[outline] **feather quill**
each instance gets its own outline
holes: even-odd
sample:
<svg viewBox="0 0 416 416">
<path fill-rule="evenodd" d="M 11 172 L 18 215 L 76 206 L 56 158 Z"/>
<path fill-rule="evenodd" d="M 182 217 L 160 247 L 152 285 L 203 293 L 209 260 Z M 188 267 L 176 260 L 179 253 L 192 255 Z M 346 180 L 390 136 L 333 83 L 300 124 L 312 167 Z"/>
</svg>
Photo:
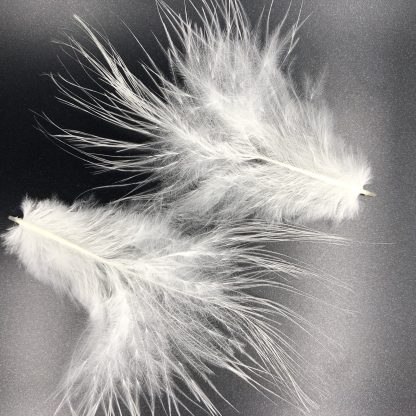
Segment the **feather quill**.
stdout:
<svg viewBox="0 0 416 416">
<path fill-rule="evenodd" d="M 174 204 L 177 211 L 190 216 L 228 218 L 256 216 L 272 221 L 329 219 L 337 221 L 354 216 L 358 211 L 360 195 L 375 196 L 363 187 L 370 181 L 370 169 L 362 157 L 354 154 L 334 132 L 330 112 L 321 99 L 317 98 L 313 87 L 305 87 L 302 93 L 293 81 L 287 68 L 297 37 L 299 22 L 286 34 L 282 33 L 282 24 L 270 32 L 268 18 L 265 31 L 261 31 L 261 19 L 256 29 L 252 28 L 238 0 L 223 0 L 218 3 L 200 0 L 201 8 L 194 7 L 199 19 L 196 25 L 188 15 L 181 17 L 162 1 L 158 1 L 169 45 L 167 53 L 172 77 L 165 76 L 148 55 L 150 65 L 142 64 L 143 73 L 154 82 L 151 87 L 131 72 L 109 42 L 80 19 L 76 18 L 98 51 L 98 56 L 71 37 L 67 45 L 96 84 L 96 89 L 84 87 L 71 77 L 53 76 L 62 94 L 61 101 L 138 135 L 136 141 L 115 140 L 72 130 L 64 130 L 54 136 L 78 149 L 79 154 L 98 169 L 119 171 L 128 174 L 128 182 L 135 185 L 128 197 L 141 199 L 149 197 L 137 191 L 149 182 L 157 181 L 163 185 L 151 198 Z M 142 173 L 151 175 L 146 181 L 141 178 Z"/>
<path fill-rule="evenodd" d="M 61 406 L 68 405 L 74 416 L 94 416 L 100 407 L 106 416 L 120 415 L 123 405 L 132 416 L 138 416 L 146 405 L 154 415 L 159 402 L 169 415 L 187 410 L 190 403 L 205 409 L 211 415 L 219 415 L 207 389 L 219 394 L 212 379 L 216 367 L 227 370 L 273 398 L 279 397 L 305 412 L 316 405 L 305 391 L 310 389 L 301 370 L 302 359 L 296 352 L 293 343 L 276 324 L 286 322 L 309 331 L 313 327 L 288 306 L 256 295 L 251 292 L 260 288 L 304 295 L 295 285 L 295 279 L 318 276 L 282 256 L 269 252 L 264 246 L 265 241 L 287 241 L 302 240 L 339 242 L 337 238 L 286 226 L 264 228 L 257 222 L 237 225 L 192 237 L 180 233 L 173 228 L 169 214 L 140 213 L 127 207 L 97 206 L 81 202 L 67 206 L 55 200 L 35 201 L 27 198 L 22 204 L 23 218 L 10 217 L 16 224 L 3 237 L 6 246 L 37 279 L 50 285 L 58 292 L 69 296 L 86 310 L 89 316 L 88 327 L 74 355 L 62 387 L 63 399 Z"/>
</svg>

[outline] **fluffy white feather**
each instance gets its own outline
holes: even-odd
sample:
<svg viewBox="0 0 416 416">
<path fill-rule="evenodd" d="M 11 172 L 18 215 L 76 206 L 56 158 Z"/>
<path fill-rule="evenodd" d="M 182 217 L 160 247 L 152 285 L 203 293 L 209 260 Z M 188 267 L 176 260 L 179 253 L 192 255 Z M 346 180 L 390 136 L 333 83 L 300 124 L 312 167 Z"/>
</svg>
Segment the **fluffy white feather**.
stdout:
<svg viewBox="0 0 416 416">
<path fill-rule="evenodd" d="M 67 404 L 75 416 L 94 416 L 98 408 L 102 408 L 106 416 L 120 414 L 122 405 L 134 416 L 148 405 L 153 415 L 159 402 L 169 413 L 179 413 L 192 402 L 215 416 L 218 412 L 210 397 L 208 389 L 220 395 L 211 379 L 216 367 L 228 370 L 271 397 L 279 397 L 305 411 L 315 405 L 304 390 L 313 390 L 302 372 L 302 358 L 297 354 L 291 341 L 279 328 L 278 324 L 285 322 L 311 330 L 311 326 L 289 306 L 255 296 L 252 291 L 259 288 L 302 294 L 295 286 L 296 278 L 319 277 L 276 254 L 271 253 L 262 246 L 264 241 L 327 240 L 333 238 L 301 229 L 281 226 L 264 231 L 258 223 L 237 225 L 226 231 L 218 228 L 215 233 L 202 233 L 196 237 L 182 235 L 173 229 L 168 215 L 142 214 L 126 208 L 110 206 L 98 207 L 83 202 L 67 206 L 55 200 L 35 201 L 27 198 L 23 204 L 23 219 L 11 217 L 18 225 L 10 229 L 3 237 L 9 251 L 16 254 L 31 274 L 82 305 L 89 314 L 89 325 L 74 355 L 62 388 L 64 396 L 62 405 Z"/>
<path fill-rule="evenodd" d="M 70 39 L 68 44 L 86 70 L 99 86 L 96 90 L 79 85 L 76 80 L 59 76 L 55 78 L 66 103 L 137 134 L 137 143 L 95 136 L 67 129 L 54 137 L 76 145 L 82 155 L 98 168 L 127 172 L 133 184 L 140 173 L 151 173 L 148 181 L 139 181 L 131 196 L 141 198 L 135 191 L 150 180 L 164 184 L 155 197 L 174 204 L 179 211 L 192 216 L 205 214 L 231 218 L 255 215 L 271 220 L 303 220 L 330 219 L 338 221 L 357 214 L 359 194 L 374 195 L 363 188 L 370 178 L 370 171 L 364 159 L 354 154 L 334 132 L 330 112 L 315 95 L 312 87 L 300 94 L 286 69 L 289 56 L 296 42 L 297 24 L 284 36 L 280 26 L 270 33 L 267 18 L 266 31 L 251 28 L 238 0 L 223 0 L 218 3 L 201 0 L 201 8 L 194 8 L 200 17 L 197 25 L 187 16 L 181 17 L 159 0 L 169 44 L 167 54 L 172 71 L 170 79 L 150 60 L 150 66 L 142 65 L 143 71 L 154 80 L 154 86 L 150 87 L 130 71 L 109 42 L 77 18 L 99 52 L 99 57 L 75 40 Z M 144 142 L 143 134 L 151 138 Z"/>
</svg>

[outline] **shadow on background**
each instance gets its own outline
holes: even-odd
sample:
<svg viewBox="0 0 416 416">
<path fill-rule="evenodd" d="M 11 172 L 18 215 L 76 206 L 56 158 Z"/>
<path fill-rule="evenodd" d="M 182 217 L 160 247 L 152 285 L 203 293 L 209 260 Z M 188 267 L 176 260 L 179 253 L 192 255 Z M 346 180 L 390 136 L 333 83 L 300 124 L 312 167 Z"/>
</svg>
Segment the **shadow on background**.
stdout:
<svg viewBox="0 0 416 416">
<path fill-rule="evenodd" d="M 363 201 L 360 218 L 338 226 L 316 225 L 359 242 L 347 248 L 315 246 L 299 246 L 293 249 L 296 256 L 353 285 L 352 306 L 357 312 L 355 317 L 334 315 L 326 307 L 300 303 L 298 307 L 344 347 L 335 362 L 312 343 L 303 340 L 302 349 L 305 355 L 330 378 L 330 393 L 315 416 L 410 416 L 416 414 L 415 315 L 416 284 L 414 274 L 416 264 L 415 223 L 415 133 L 416 5 L 413 1 L 365 0 L 346 1 L 304 0 L 302 16 L 313 13 L 302 28 L 293 70 L 296 78 L 304 72 L 317 76 L 322 69 L 326 69 L 325 95 L 335 117 L 336 130 L 353 146 L 359 146 L 373 167 L 374 179 L 372 187 L 378 194 L 378 198 Z M 136 74 L 140 74 L 139 60 L 145 57 L 121 21 L 129 26 L 155 60 L 163 65 L 164 57 L 152 35 L 162 31 L 154 0 L 88 1 L 7 0 L 2 2 L 1 25 L 3 29 L 0 83 L 2 89 L 0 109 L 2 137 L 0 143 L 0 226 L 3 231 L 7 226 L 6 215 L 18 213 L 23 195 L 40 198 L 56 195 L 68 203 L 87 190 L 119 179 L 110 175 L 95 175 L 83 162 L 64 152 L 34 128 L 34 112 L 44 112 L 61 126 L 120 137 L 123 133 L 97 120 L 58 104 L 55 98 L 56 88 L 44 73 L 63 71 L 57 55 L 62 55 L 52 39 L 64 39 L 64 31 L 80 35 L 71 14 L 76 13 L 94 26 L 103 30 Z M 32 279 L 18 266 L 15 258 L 1 254 L 0 325 L 0 414 L 11 416 L 50 416 L 57 401 L 47 401 L 61 377 L 84 325 L 85 316 L 67 301 L 59 299 L 49 288 Z M 218 387 L 245 416 L 275 415 L 291 416 L 299 414 L 285 405 L 275 406 L 239 382 L 218 373 Z M 288 7 L 288 1 L 276 1 L 271 19 L 278 23 Z M 258 16 L 264 2 L 245 0 L 248 16 Z M 108 201 L 119 195 L 112 190 L 94 193 L 99 200 Z M 300 6 L 300 1 L 293 1 L 289 22 L 295 22 Z M 77 64 L 66 60 L 66 64 L 76 77 L 84 75 Z M 237 414 L 230 407 L 220 404 L 224 415 Z M 167 1 L 172 7 L 182 9 L 182 1 Z M 128 136 L 133 141 L 141 138 Z"/>
</svg>

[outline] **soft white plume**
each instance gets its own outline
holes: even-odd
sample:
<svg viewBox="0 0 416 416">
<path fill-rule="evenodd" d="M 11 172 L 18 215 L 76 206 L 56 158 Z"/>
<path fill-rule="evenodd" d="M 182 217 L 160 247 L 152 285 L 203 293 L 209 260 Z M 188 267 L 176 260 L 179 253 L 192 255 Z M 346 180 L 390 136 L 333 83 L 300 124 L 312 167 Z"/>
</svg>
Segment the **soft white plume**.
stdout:
<svg viewBox="0 0 416 416">
<path fill-rule="evenodd" d="M 100 55 L 71 38 L 68 45 L 98 86 L 96 90 L 79 85 L 75 79 L 59 76 L 54 78 L 64 96 L 63 101 L 129 131 L 137 133 L 137 141 L 131 142 L 100 137 L 72 130 L 64 130 L 54 137 L 73 144 L 83 156 L 98 168 L 126 172 L 137 186 L 129 196 L 140 198 L 139 188 L 151 181 L 162 183 L 161 189 L 153 196 L 168 203 L 173 201 L 177 210 L 185 214 L 240 218 L 254 215 L 271 220 L 302 220 L 331 219 L 337 221 L 354 216 L 358 210 L 360 194 L 374 195 L 363 188 L 370 178 L 370 170 L 362 157 L 354 154 L 334 132 L 330 112 L 314 92 L 314 87 L 305 87 L 302 94 L 291 79 L 287 66 L 296 38 L 298 23 L 284 36 L 281 25 L 269 32 L 269 19 L 259 22 L 257 29 L 251 28 L 238 0 L 223 0 L 218 3 L 200 0 L 202 7 L 194 10 L 200 16 L 197 25 L 187 16 L 181 17 L 159 0 L 169 44 L 167 55 L 172 72 L 169 80 L 149 57 L 150 66 L 142 65 L 143 75 L 154 80 L 154 85 L 150 87 L 132 73 L 108 41 L 77 18 Z M 152 174 L 148 181 L 136 180 L 141 173 Z M 266 30 L 259 30 L 263 22 Z"/>
<path fill-rule="evenodd" d="M 179 413 L 192 402 L 215 416 L 218 412 L 210 397 L 209 389 L 220 395 L 211 378 L 216 367 L 228 370 L 271 397 L 279 397 L 305 411 L 315 405 L 306 392 L 314 389 L 302 371 L 303 362 L 290 339 L 278 326 L 284 322 L 309 330 L 313 327 L 287 305 L 257 296 L 251 292 L 260 288 L 304 295 L 294 284 L 298 278 L 320 278 L 281 255 L 269 252 L 263 245 L 265 241 L 328 240 L 333 238 L 301 229 L 282 226 L 263 229 L 259 223 L 235 224 L 227 231 L 222 229 L 192 237 L 181 234 L 173 228 L 168 214 L 142 214 L 127 208 L 110 206 L 100 207 L 85 203 L 78 203 L 67 206 L 55 200 L 35 201 L 27 198 L 23 203 L 23 219 L 11 217 L 18 225 L 11 228 L 3 237 L 9 251 L 16 254 L 30 273 L 59 292 L 70 296 L 89 313 L 89 325 L 74 355 L 62 388 L 64 396 L 62 404 L 68 404 L 74 416 L 94 416 L 98 408 L 102 408 L 106 416 L 119 414 L 121 405 L 126 407 L 132 416 L 138 416 L 145 405 L 154 413 L 157 403 L 161 403 L 168 413 Z"/>
</svg>

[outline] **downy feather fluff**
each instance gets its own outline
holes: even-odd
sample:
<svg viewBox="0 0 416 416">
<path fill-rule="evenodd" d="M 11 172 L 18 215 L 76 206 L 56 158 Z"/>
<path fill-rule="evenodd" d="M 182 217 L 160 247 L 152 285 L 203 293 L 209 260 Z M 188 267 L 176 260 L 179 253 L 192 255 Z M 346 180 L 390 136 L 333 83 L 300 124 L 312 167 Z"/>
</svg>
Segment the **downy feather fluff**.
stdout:
<svg viewBox="0 0 416 416">
<path fill-rule="evenodd" d="M 109 206 L 99 207 L 84 202 L 67 206 L 55 200 L 35 201 L 27 198 L 23 203 L 23 219 L 9 217 L 17 223 L 2 237 L 9 251 L 16 254 L 30 273 L 59 292 L 70 296 L 88 312 L 89 324 L 75 352 L 62 387 L 63 399 L 61 406 L 68 405 L 75 416 L 93 416 L 100 407 L 106 416 L 121 414 L 121 408 L 125 407 L 131 416 L 138 416 L 145 406 L 154 414 L 158 403 L 170 414 L 180 413 L 192 403 L 214 415 L 220 414 L 210 398 L 209 389 L 221 396 L 211 379 L 216 368 L 226 369 L 268 395 L 290 402 L 304 412 L 315 405 L 304 389 L 313 390 L 302 372 L 302 358 L 298 355 L 290 338 L 277 325 L 286 322 L 312 331 L 307 321 L 286 305 L 253 295 L 252 290 L 262 288 L 306 295 L 296 288 L 295 279 L 318 277 L 284 257 L 270 252 L 263 246 L 265 241 L 328 240 L 333 238 L 293 227 L 262 228 L 259 223 L 242 224 L 193 237 L 182 235 L 171 226 L 169 215 L 139 213 L 128 208 Z"/>
<path fill-rule="evenodd" d="M 337 221 L 352 217 L 358 212 L 358 195 L 374 195 L 363 188 L 370 178 L 370 170 L 363 158 L 354 154 L 334 132 L 331 114 L 321 99 L 317 98 L 313 87 L 305 87 L 303 92 L 295 85 L 287 68 L 291 53 L 297 41 L 298 22 L 287 34 L 282 34 L 282 23 L 274 31 L 269 31 L 269 19 L 260 20 L 256 28 L 252 28 L 238 0 L 222 0 L 217 3 L 206 0 L 199 0 L 200 7 L 194 7 L 199 21 L 195 24 L 187 14 L 183 18 L 159 0 L 168 42 L 167 56 L 171 70 L 171 77 L 165 76 L 149 57 L 150 65 L 142 64 L 142 75 L 154 80 L 151 87 L 131 72 L 108 41 L 78 18 L 79 23 L 88 35 L 96 51 L 92 51 L 71 37 L 67 45 L 96 84 L 94 88 L 84 87 L 71 77 L 58 76 L 54 78 L 63 96 L 62 101 L 133 133 L 137 133 L 137 140 L 129 141 L 106 138 L 72 130 L 63 130 L 56 138 L 72 145 L 98 169 L 123 171 L 135 187 L 128 197 L 137 198 L 148 197 L 139 192 L 141 186 L 154 181 L 161 183 L 161 188 L 152 197 L 174 205 L 178 211 L 191 216 L 244 217 L 255 215 L 272 221 L 329 219 Z M 147 180 L 137 179 L 143 173 L 151 175 Z M 265 22 L 265 31 L 259 29 Z"/>
</svg>

